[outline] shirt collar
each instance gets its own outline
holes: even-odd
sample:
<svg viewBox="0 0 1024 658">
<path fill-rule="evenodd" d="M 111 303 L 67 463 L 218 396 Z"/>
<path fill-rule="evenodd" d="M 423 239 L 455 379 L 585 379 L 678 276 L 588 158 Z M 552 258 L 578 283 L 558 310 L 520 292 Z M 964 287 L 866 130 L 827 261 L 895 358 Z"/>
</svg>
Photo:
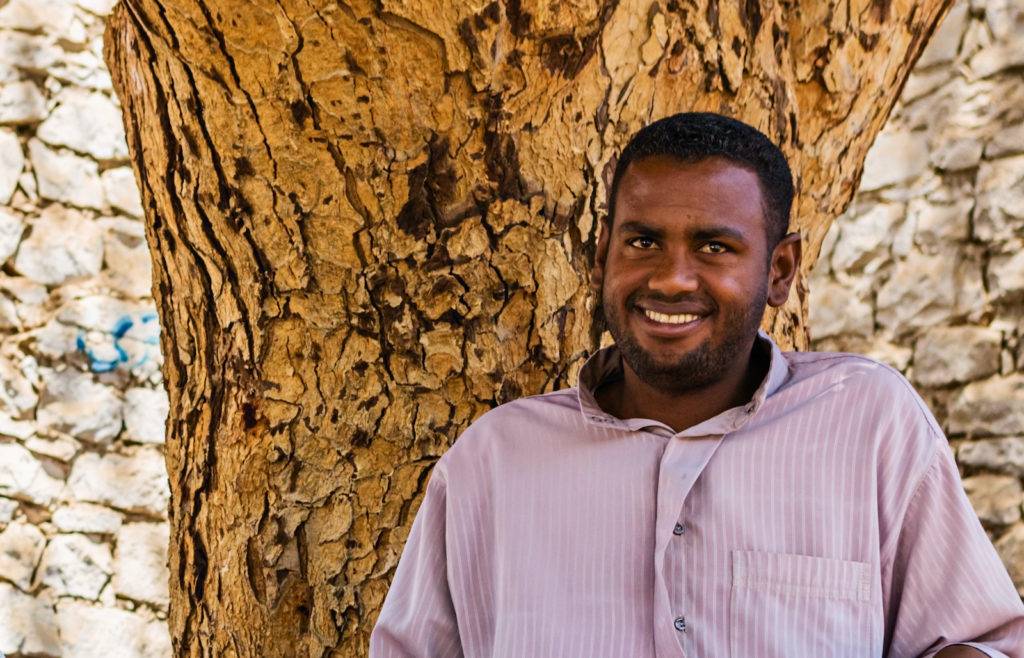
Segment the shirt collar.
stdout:
<svg viewBox="0 0 1024 658">
<path fill-rule="evenodd" d="M 614 427 L 627 430 L 653 429 L 659 434 L 682 437 L 701 437 L 713 434 L 723 434 L 737 430 L 752 419 L 768 398 L 777 391 L 788 377 L 789 366 L 780 348 L 763 330 L 759 330 L 757 339 L 762 348 L 769 349 L 769 370 L 747 404 L 729 409 L 697 425 L 677 433 L 667 426 L 657 421 L 642 418 L 620 419 L 609 414 L 598 406 L 594 393 L 601 384 L 613 378 L 622 376 L 621 354 L 615 345 L 600 349 L 587 360 L 580 371 L 577 391 L 581 410 L 585 422 L 604 427 Z"/>
</svg>

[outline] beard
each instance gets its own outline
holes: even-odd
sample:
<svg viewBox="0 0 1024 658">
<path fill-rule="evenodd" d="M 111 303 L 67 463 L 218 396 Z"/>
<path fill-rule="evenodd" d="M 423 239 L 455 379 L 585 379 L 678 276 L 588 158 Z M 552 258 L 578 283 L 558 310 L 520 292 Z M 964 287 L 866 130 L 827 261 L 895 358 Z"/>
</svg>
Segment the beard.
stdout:
<svg viewBox="0 0 1024 658">
<path fill-rule="evenodd" d="M 767 281 L 746 306 L 722 315 L 718 318 L 720 325 L 710 337 L 688 352 L 674 357 L 645 350 L 629 330 L 628 325 L 618 306 L 602 298 L 602 305 L 606 326 L 614 339 L 625 363 L 644 383 L 659 391 L 670 394 L 677 394 L 704 388 L 714 384 L 750 350 L 750 344 L 759 329 L 767 301 Z M 628 314 L 642 298 L 673 302 L 685 301 L 678 298 L 666 299 L 653 294 L 644 296 L 635 291 L 626 298 L 625 309 Z M 700 299 L 699 304 L 711 310 L 710 318 L 723 312 L 711 299 Z M 746 368 L 747 361 L 739 361 Z M 686 301 L 697 301 L 692 296 Z"/>
</svg>

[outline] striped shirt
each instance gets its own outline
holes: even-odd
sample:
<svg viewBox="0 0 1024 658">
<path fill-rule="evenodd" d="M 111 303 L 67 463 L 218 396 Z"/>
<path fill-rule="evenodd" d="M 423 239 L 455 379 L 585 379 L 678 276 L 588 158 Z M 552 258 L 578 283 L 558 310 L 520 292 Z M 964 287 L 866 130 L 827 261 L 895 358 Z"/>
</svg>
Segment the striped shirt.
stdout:
<svg viewBox="0 0 1024 658">
<path fill-rule="evenodd" d="M 614 347 L 597 352 L 582 368 L 579 387 L 515 401 L 490 411 L 470 427 L 436 465 L 370 643 L 370 656 L 563 657 L 897 657 L 927 655 L 950 643 L 969 643 L 991 656 L 1024 656 L 1024 606 L 964 493 L 946 440 L 923 402 L 898 372 L 863 356 L 823 353 L 783 353 L 762 334 L 772 353 L 768 374 L 750 401 L 679 433 L 654 420 L 613 418 L 597 405 L 593 392 L 602 381 L 621 375 L 620 357 Z"/>
</svg>

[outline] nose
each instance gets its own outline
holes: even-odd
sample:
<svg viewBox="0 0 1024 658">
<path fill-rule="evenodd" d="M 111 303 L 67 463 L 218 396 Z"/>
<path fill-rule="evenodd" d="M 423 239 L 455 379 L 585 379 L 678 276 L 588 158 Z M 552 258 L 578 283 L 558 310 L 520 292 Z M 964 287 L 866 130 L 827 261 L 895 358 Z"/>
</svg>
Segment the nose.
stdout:
<svg viewBox="0 0 1024 658">
<path fill-rule="evenodd" d="M 699 278 L 693 261 L 688 253 L 675 253 L 665 252 L 663 256 L 648 281 L 648 285 L 651 290 L 659 292 L 667 296 L 673 296 L 696 291 L 699 286 Z"/>
</svg>

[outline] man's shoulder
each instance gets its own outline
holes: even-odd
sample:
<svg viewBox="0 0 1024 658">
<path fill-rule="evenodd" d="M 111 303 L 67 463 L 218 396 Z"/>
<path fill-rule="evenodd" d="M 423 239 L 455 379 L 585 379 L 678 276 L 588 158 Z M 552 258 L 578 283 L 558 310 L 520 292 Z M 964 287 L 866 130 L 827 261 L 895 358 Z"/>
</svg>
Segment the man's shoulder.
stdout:
<svg viewBox="0 0 1024 658">
<path fill-rule="evenodd" d="M 913 388 L 902 374 L 892 366 L 882 361 L 862 354 L 839 352 L 815 351 L 784 352 L 783 355 L 789 365 L 791 383 L 820 380 L 863 384 L 871 386 L 879 386 L 892 387 L 897 390 L 913 392 Z"/>
<path fill-rule="evenodd" d="M 580 397 L 579 388 L 573 387 L 519 398 L 505 402 L 487 411 L 476 420 L 471 427 L 505 422 L 526 421 L 536 420 L 539 415 L 546 419 L 547 414 L 580 413 Z"/>
<path fill-rule="evenodd" d="M 941 437 L 941 433 L 930 410 L 910 383 L 898 370 L 883 361 L 861 354 L 834 352 L 812 352 L 784 352 L 789 368 L 789 377 L 781 390 L 789 392 L 799 398 L 810 397 L 825 399 L 831 394 L 840 394 L 845 408 L 858 408 L 867 413 L 899 416 L 901 422 L 920 422 L 929 426 Z"/>
<path fill-rule="evenodd" d="M 582 422 L 582 417 L 577 387 L 573 387 L 520 398 L 504 403 L 487 411 L 464 430 L 455 443 L 452 450 L 464 451 L 479 448 L 478 444 L 504 440 L 522 441 L 543 440 L 559 431 Z"/>
</svg>

